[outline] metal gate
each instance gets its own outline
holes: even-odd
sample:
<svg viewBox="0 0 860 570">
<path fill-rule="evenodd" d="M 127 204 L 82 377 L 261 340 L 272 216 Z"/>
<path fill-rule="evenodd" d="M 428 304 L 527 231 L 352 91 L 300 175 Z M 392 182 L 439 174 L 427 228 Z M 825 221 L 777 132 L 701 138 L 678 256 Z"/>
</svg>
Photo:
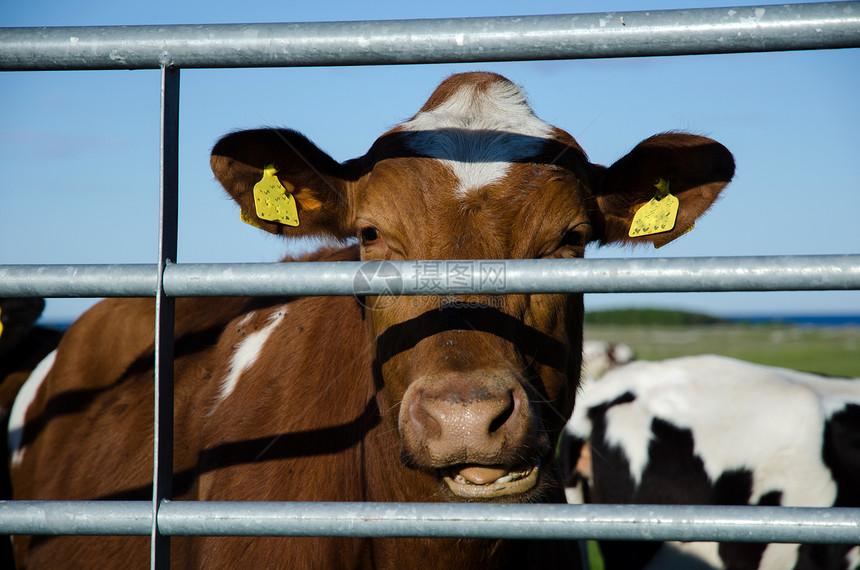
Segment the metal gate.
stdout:
<svg viewBox="0 0 860 570">
<path fill-rule="evenodd" d="M 0 297 L 34 296 L 55 297 L 147 296 L 156 298 L 155 482 L 152 502 L 0 501 L 0 534 L 91 534 L 152 535 L 152 567 L 167 567 L 170 536 L 183 535 L 495 537 L 561 539 L 691 540 L 860 544 L 860 509 L 585 505 L 519 505 L 352 503 L 171 502 L 172 451 L 173 307 L 175 297 L 231 295 L 350 295 L 360 262 L 269 264 L 177 264 L 178 117 L 180 68 L 357 65 L 625 57 L 860 47 L 860 1 L 767 7 L 767 18 L 746 17 L 759 8 L 711 9 L 616 13 L 623 25 L 600 23 L 596 14 L 550 16 L 291 24 L 0 29 L 0 70 L 160 69 L 162 78 L 160 239 L 157 263 L 150 265 L 0 266 Z M 572 292 L 860 290 L 860 255 L 622 260 L 506 260 L 506 292 Z M 409 261 L 393 264 L 403 277 L 403 294 L 425 294 L 410 277 L 418 269 Z M 368 293 L 388 293 L 384 277 L 370 282 Z M 449 286 L 448 294 L 489 292 L 475 288 Z"/>
</svg>

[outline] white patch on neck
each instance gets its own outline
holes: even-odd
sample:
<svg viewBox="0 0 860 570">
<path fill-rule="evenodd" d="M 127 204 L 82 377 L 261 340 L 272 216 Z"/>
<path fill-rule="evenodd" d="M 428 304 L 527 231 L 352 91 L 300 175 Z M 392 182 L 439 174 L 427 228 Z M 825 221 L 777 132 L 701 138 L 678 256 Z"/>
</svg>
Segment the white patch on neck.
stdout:
<svg viewBox="0 0 860 570">
<path fill-rule="evenodd" d="M 506 176 L 512 162 L 537 155 L 553 131 L 552 127 L 535 116 L 520 88 L 515 85 L 498 82 L 485 91 L 478 91 L 474 86 L 464 85 L 443 103 L 430 111 L 421 112 L 400 127 L 405 131 L 414 132 L 408 143 L 412 150 L 423 155 L 436 158 L 453 171 L 459 182 L 454 195 L 465 198 L 469 191 L 497 182 Z"/>
<path fill-rule="evenodd" d="M 11 465 L 16 467 L 22 461 L 24 450 L 21 445 L 25 423 L 26 412 L 34 400 L 41 386 L 54 364 L 56 357 L 56 350 L 54 350 L 39 363 L 17 394 L 9 415 L 8 432 L 8 450 L 12 452 Z"/>
<path fill-rule="evenodd" d="M 222 381 L 216 401 L 215 406 L 230 396 L 237 386 L 240 376 L 256 362 L 267 340 L 282 321 L 287 311 L 286 307 L 281 307 L 269 316 L 269 323 L 259 331 L 248 334 L 246 338 L 238 344 L 231 358 L 228 373 Z M 240 321 L 240 326 L 247 324 L 248 318 L 247 316 Z"/>
</svg>

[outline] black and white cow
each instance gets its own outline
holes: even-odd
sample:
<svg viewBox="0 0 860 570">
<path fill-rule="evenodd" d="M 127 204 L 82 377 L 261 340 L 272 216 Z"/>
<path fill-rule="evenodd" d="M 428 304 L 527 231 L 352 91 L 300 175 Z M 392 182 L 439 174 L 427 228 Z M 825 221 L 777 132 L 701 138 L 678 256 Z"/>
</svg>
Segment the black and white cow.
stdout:
<svg viewBox="0 0 860 570">
<path fill-rule="evenodd" d="M 832 378 L 791 370 L 758 365 L 720 356 L 703 355 L 656 362 L 638 361 L 607 371 L 599 380 L 586 380 L 561 444 L 562 464 L 570 474 L 568 500 L 572 502 L 611 503 L 860 507 L 860 380 Z M 824 545 L 715 543 L 651 543 L 641 542 L 603 548 L 607 568 L 666 568 L 672 560 L 683 560 L 679 568 L 860 569 L 860 546 Z"/>
<path fill-rule="evenodd" d="M 610 370 L 629 363 L 635 359 L 635 353 L 629 345 L 622 343 L 614 343 L 606 341 L 589 339 L 583 342 L 583 352 L 581 382 L 588 383 L 601 377 Z"/>
</svg>

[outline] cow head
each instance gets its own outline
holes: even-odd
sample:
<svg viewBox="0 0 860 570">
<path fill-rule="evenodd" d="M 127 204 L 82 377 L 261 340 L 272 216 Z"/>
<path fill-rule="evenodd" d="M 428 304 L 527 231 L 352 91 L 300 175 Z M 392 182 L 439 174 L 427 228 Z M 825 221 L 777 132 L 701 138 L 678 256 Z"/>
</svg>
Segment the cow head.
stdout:
<svg viewBox="0 0 860 570">
<path fill-rule="evenodd" d="M 684 232 L 712 204 L 734 173 L 732 154 L 714 140 L 678 132 L 652 136 L 608 169 L 591 163 L 571 135 L 536 118 L 518 87 L 495 73 L 466 73 L 445 80 L 416 115 L 379 138 L 365 156 L 338 164 L 297 132 L 271 129 L 239 132 L 224 137 L 213 149 L 211 164 L 217 178 L 239 204 L 244 217 L 268 232 L 288 236 L 357 237 L 361 260 L 423 260 L 581 258 L 588 242 L 667 242 Z M 570 414 L 579 377 L 582 336 L 582 296 L 557 294 L 428 297 L 366 298 L 368 330 L 377 347 L 377 377 L 386 403 L 382 413 L 399 429 L 404 464 L 439 477 L 440 487 L 451 500 L 528 500 L 541 491 L 556 438 Z M 257 218 L 252 190 L 267 164 L 275 164 L 278 178 L 295 199 L 300 224 L 295 227 Z M 668 180 L 680 206 L 674 231 L 631 239 L 627 233 L 636 210 L 655 196 L 655 179 Z"/>
</svg>

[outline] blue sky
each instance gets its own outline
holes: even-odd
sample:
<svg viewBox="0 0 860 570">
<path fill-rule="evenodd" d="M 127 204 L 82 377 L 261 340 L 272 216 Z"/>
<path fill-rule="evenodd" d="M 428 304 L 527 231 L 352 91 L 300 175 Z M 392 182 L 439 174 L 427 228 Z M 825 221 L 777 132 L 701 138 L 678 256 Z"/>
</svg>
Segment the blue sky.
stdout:
<svg viewBox="0 0 860 570">
<path fill-rule="evenodd" d="M 274 126 L 298 128 L 339 161 L 363 154 L 377 136 L 414 113 L 441 79 L 453 72 L 482 69 L 498 72 L 523 85 L 538 116 L 573 133 L 594 162 L 611 163 L 643 139 L 660 131 L 680 129 L 710 136 L 725 144 L 737 157 L 737 175 L 722 199 L 691 233 L 660 250 L 604 247 L 589 250 L 590 257 L 775 255 L 860 253 L 860 49 L 756 54 L 485 64 L 284 69 L 183 70 L 181 78 L 179 262 L 275 261 L 287 250 L 285 242 L 239 222 L 237 209 L 215 182 L 208 167 L 209 149 L 220 136 L 235 129 Z M 93 72 L 0 72 L 0 264 L 154 263 L 156 255 L 159 87 L 158 71 L 101 71 Z M 751 5 L 763 2 L 681 0 L 549 2 L 476 1 L 382 2 L 161 1 L 133 2 L 2 0 L 0 26 L 41 26 L 232 23 L 550 14 Z M 587 295 L 587 307 L 672 306 L 718 314 L 801 313 L 860 313 L 860 292 Z M 49 300 L 46 319 L 69 319 L 82 312 L 93 300 Z"/>
</svg>

